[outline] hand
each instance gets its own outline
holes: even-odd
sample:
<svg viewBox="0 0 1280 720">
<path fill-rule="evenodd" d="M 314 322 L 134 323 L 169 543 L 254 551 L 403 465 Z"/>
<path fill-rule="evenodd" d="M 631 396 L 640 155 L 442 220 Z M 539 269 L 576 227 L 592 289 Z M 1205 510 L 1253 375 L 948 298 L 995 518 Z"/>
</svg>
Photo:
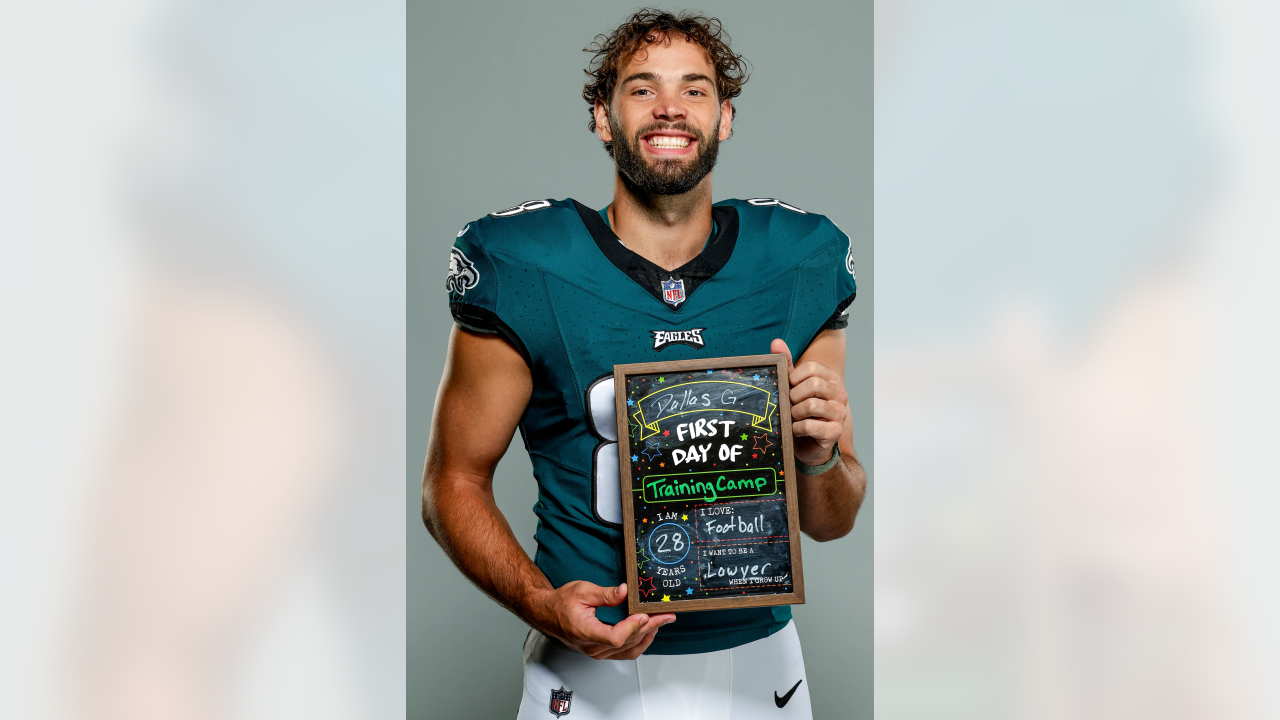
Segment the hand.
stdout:
<svg viewBox="0 0 1280 720">
<path fill-rule="evenodd" d="M 798 367 L 793 367 L 791 353 L 784 340 L 776 339 L 771 342 L 770 352 L 786 354 L 789 376 L 794 458 L 808 465 L 821 465 L 829 460 L 840 437 L 848 414 L 848 398 L 841 375 L 830 368 L 813 361 L 805 361 Z"/>
<path fill-rule="evenodd" d="M 572 581 L 558 589 L 545 591 L 540 601 L 544 610 L 544 621 L 538 629 L 559 639 L 567 646 L 598 660 L 603 659 L 628 660 L 637 658 L 649 647 L 660 627 L 675 621 L 675 613 L 651 615 L 640 614 L 632 615 L 612 627 L 598 620 L 594 608 L 602 606 L 615 606 L 625 601 L 627 595 L 625 583 L 615 587 L 603 587 L 584 581 Z"/>
</svg>

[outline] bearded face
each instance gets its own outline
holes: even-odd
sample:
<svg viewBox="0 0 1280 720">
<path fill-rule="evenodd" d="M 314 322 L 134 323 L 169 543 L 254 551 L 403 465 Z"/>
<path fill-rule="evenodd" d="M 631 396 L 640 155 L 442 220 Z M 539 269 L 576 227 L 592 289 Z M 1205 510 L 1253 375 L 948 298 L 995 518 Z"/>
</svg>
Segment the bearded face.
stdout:
<svg viewBox="0 0 1280 720">
<path fill-rule="evenodd" d="M 619 174 L 637 188 L 649 194 L 662 195 L 677 195 L 687 193 L 699 184 L 713 169 L 718 155 L 719 119 L 711 131 L 707 133 L 685 121 L 649 124 L 628 133 L 614 114 L 610 113 L 609 123 L 613 138 L 613 157 Z M 661 147 L 665 143 L 679 142 L 681 134 L 693 136 L 696 152 L 692 157 L 664 157 L 645 152 L 641 144 L 648 144 L 652 147 Z"/>
</svg>

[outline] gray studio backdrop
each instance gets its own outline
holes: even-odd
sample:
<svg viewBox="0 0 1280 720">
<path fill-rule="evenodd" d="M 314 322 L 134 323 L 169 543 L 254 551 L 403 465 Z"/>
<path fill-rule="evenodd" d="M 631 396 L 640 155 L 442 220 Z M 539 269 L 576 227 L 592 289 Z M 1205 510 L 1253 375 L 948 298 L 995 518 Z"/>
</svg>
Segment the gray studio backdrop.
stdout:
<svg viewBox="0 0 1280 720">
<path fill-rule="evenodd" d="M 521 695 L 521 647 L 527 626 L 472 587 L 428 535 L 419 518 L 419 481 L 451 322 L 444 285 L 449 249 L 459 228 L 484 214 L 528 199 L 573 197 L 596 209 L 611 200 L 612 167 L 596 137 L 585 129 L 589 114 L 580 96 L 587 55 L 581 51 L 597 33 L 609 30 L 637 6 L 614 2 L 503 2 L 490 3 L 410 2 L 408 45 L 408 447 L 406 489 L 408 520 L 408 713 L 410 718 L 513 718 Z M 872 411 L 872 309 L 875 293 L 872 253 L 872 1 L 849 2 L 714 2 L 697 8 L 722 19 L 737 48 L 751 61 L 754 71 L 739 102 L 734 137 L 723 146 L 714 176 L 714 198 L 776 197 L 831 218 L 852 237 L 860 293 L 851 309 L 846 373 L 857 449 L 871 479 L 871 490 L 851 536 L 829 543 L 804 542 L 807 605 L 795 607 L 795 620 L 803 645 L 815 718 L 872 718 L 872 545 L 874 481 Z M 496 499 L 526 550 L 532 554 L 536 489 L 525 450 L 515 441 L 497 470 Z"/>
</svg>

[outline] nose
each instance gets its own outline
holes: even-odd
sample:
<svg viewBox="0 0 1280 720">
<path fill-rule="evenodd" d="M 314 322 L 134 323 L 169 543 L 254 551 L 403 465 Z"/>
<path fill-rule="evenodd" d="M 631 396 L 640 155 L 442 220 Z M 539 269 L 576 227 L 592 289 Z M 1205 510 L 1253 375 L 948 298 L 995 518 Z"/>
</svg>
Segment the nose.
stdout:
<svg viewBox="0 0 1280 720">
<path fill-rule="evenodd" d="M 681 93 L 677 92 L 665 92 L 660 95 L 659 102 L 655 103 L 653 109 L 654 118 L 670 122 L 685 119 L 687 112 L 683 106 Z"/>
</svg>

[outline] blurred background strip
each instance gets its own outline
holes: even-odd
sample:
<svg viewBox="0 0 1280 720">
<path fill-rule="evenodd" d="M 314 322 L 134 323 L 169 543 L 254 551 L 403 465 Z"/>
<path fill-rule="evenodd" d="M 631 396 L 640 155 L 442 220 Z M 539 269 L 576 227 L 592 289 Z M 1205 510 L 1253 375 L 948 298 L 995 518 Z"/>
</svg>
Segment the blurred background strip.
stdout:
<svg viewBox="0 0 1280 720">
<path fill-rule="evenodd" d="M 877 507 L 876 540 L 876 717 L 885 720 L 925 718 L 1276 718 L 1279 670 L 1276 491 L 1277 291 L 1272 276 L 1280 240 L 1278 13 L 1274 4 L 1241 2 L 950 2 L 877 1 L 876 248 L 880 279 L 876 309 Z"/>
<path fill-rule="evenodd" d="M 8 718 L 398 718 L 404 716 L 404 358 L 405 74 L 404 5 L 394 1 L 189 0 L 57 1 L 0 6 L 0 311 L 3 317 L 0 542 L 5 557 L 0 625 L 0 716 Z"/>
</svg>

